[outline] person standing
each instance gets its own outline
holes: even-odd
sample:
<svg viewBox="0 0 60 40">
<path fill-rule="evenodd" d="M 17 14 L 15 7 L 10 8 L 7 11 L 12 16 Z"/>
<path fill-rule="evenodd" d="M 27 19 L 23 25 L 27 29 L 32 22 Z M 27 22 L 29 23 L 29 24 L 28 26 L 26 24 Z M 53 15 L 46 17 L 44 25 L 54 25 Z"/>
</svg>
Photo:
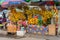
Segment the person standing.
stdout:
<svg viewBox="0 0 60 40">
<path fill-rule="evenodd" d="M 6 16 L 4 12 L 3 12 L 2 16 L 3 14 L 3 21 L 2 19 L 3 23 L 3 27 L 4 25 L 3 29 L 7 28 L 6 27 Z"/>
</svg>

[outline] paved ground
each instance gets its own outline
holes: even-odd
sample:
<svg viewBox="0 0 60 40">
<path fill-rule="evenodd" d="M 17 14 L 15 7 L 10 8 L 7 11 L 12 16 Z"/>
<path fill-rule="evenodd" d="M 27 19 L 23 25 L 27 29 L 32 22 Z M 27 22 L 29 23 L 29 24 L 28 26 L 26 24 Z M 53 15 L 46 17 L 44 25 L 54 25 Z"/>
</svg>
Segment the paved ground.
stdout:
<svg viewBox="0 0 60 40">
<path fill-rule="evenodd" d="M 17 38 L 5 37 L 0 37 L 0 40 L 46 40 L 44 39 L 50 40 L 60 40 L 60 37 L 55 37 L 49 36 L 51 37 L 46 37 L 45 39 L 41 38 L 42 37 L 37 38 L 39 37 L 27 37 L 21 38 Z"/>
<path fill-rule="evenodd" d="M 0 40 L 40 40 L 40 39 L 32 38 L 27 38 L 17 39 L 5 38 L 0 37 Z M 43 39 L 41 39 L 41 40 L 45 40 Z"/>
<path fill-rule="evenodd" d="M 7 36 L 6 34 L 5 36 L 6 32 L 5 30 L 4 32 L 0 30 L 0 40 L 43 40 L 47 39 L 48 40 L 60 40 L 60 36 L 44 36 L 44 37 L 40 35 L 27 34 L 26 33 L 25 37 L 18 37 L 10 35 Z"/>
<path fill-rule="evenodd" d="M 60 36 L 46 36 L 42 37 L 41 35 L 32 35 L 28 34 L 30 35 L 26 34 L 25 37 L 19 37 L 8 35 L 10 36 L 0 34 L 0 40 L 46 40 L 44 39 L 51 40 L 60 40 Z"/>
</svg>

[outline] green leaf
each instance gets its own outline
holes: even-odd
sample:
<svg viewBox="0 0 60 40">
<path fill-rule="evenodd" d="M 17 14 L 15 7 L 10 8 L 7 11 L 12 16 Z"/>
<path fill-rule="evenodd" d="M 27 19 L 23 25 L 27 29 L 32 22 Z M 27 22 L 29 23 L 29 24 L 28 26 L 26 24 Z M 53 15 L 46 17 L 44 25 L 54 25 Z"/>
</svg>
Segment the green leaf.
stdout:
<svg viewBox="0 0 60 40">
<path fill-rule="evenodd" d="M 42 20 L 38 19 L 38 24 L 41 25 L 42 25 Z"/>
</svg>

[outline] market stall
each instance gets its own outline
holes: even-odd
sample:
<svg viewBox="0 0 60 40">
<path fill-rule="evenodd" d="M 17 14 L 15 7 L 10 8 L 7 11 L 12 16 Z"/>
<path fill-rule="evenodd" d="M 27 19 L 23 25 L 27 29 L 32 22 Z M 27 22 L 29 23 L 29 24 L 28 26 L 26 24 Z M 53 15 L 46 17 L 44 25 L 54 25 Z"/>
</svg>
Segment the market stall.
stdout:
<svg viewBox="0 0 60 40">
<path fill-rule="evenodd" d="M 12 21 L 16 25 L 17 28 L 16 33 L 17 31 L 20 31 L 22 30 L 28 32 L 28 33 L 38 33 L 39 34 L 40 33 L 40 34 L 44 32 L 44 34 L 48 34 L 48 36 L 50 31 L 49 29 L 51 26 L 48 26 L 48 25 L 54 25 L 54 24 L 51 24 L 51 20 L 52 19 L 55 13 L 53 14 L 52 11 L 48 10 L 45 9 L 44 5 L 43 8 L 41 10 L 39 10 L 41 7 L 39 8 L 39 7 L 30 7 L 30 6 L 28 6 L 24 8 L 24 11 L 23 12 L 17 12 L 15 8 L 11 9 L 11 13 L 9 14 L 10 16 L 9 16 L 9 20 Z M 55 18 L 57 18 L 55 21 L 55 22 L 57 22 L 57 20 L 59 18 L 55 17 Z M 26 16 L 24 14 L 26 14 L 28 19 L 26 19 Z M 52 27 L 56 29 L 56 27 Z M 57 33 L 54 31 L 54 33 Z M 23 29 L 22 27 L 24 27 Z M 56 11 L 53 11 L 56 12 Z M 17 16 L 17 15 L 19 15 Z M 44 8 L 44 9 L 43 9 Z M 22 28 L 22 29 L 21 28 Z M 52 35 L 52 34 L 51 35 Z"/>
<path fill-rule="evenodd" d="M 8 22 L 6 22 L 7 23 L 7 31 L 8 33 L 17 33 L 17 35 L 20 35 L 21 36 L 25 35 L 25 33 L 33 33 L 34 34 L 56 35 L 56 33 L 57 31 L 56 30 L 57 30 L 57 22 L 58 22 L 58 10 L 54 4 L 54 3 L 52 5 L 54 5 L 54 6 L 47 6 L 48 5 L 48 3 L 46 4 L 46 2 L 41 2 L 41 3 L 40 2 L 36 2 L 38 5 L 35 4 L 36 3 L 26 4 L 24 1 L 23 3 L 20 2 L 19 1 L 10 1 L 10 2 L 8 2 L 7 4 L 3 3 L 3 5 L 0 6 L 4 7 L 5 5 L 7 5 L 9 11 L 10 10 L 10 12 L 8 13 L 8 16 L 7 19 L 8 19 Z M 27 3 L 30 1 L 27 1 Z M 43 3 L 45 3 L 43 6 Z M 33 4 L 34 6 L 32 6 Z M 53 31 L 52 33 L 51 31 Z M 16 5 L 15 4 L 16 4 Z M 18 4 L 18 5 L 17 4 Z M 17 6 L 16 6 L 17 5 Z"/>
</svg>

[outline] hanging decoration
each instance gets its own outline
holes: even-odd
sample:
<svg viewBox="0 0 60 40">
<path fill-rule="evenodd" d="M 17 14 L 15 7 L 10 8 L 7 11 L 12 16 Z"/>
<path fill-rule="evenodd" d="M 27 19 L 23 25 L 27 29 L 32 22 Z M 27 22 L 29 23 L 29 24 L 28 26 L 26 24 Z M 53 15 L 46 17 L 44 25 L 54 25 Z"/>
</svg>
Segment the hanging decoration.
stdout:
<svg viewBox="0 0 60 40">
<path fill-rule="evenodd" d="M 25 17 L 23 13 L 24 12 L 16 12 L 16 10 L 15 9 L 11 9 L 11 14 L 10 12 L 9 20 L 10 20 L 14 22 L 16 22 L 20 19 L 25 19 Z M 17 15 L 18 15 L 18 16 L 17 17 Z"/>
</svg>

